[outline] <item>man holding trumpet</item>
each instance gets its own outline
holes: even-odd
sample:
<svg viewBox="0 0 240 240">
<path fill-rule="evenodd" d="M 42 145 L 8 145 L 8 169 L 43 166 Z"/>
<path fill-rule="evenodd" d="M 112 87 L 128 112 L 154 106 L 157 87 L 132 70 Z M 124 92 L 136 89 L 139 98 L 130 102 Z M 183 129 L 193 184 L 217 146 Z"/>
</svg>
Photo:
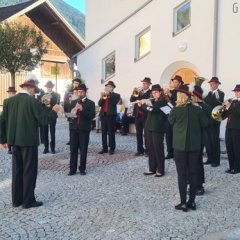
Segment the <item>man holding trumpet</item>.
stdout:
<svg viewBox="0 0 240 240">
<path fill-rule="evenodd" d="M 135 156 L 139 156 L 144 155 L 145 152 L 146 156 L 148 154 L 147 139 L 147 134 L 145 134 L 145 125 L 147 118 L 147 116 L 148 112 L 144 109 L 136 102 L 140 101 L 139 102 L 143 99 L 149 99 L 150 97 L 151 92 L 149 88 L 151 84 L 151 80 L 149 77 L 145 77 L 141 82 L 142 82 L 142 87 L 141 91 L 138 91 L 138 95 L 136 89 L 134 89 L 132 94 L 130 98 L 130 102 L 134 103 L 134 106 L 133 115 L 135 118 L 136 135 L 137 139 L 137 151 L 135 155 Z M 143 129 L 144 131 L 145 148 L 144 150 L 143 143 Z"/>
<path fill-rule="evenodd" d="M 116 145 L 115 138 L 115 130 L 117 111 L 117 103 L 119 102 L 120 98 L 120 94 L 116 93 L 113 92 L 114 88 L 116 87 L 113 81 L 108 81 L 108 82 L 105 86 L 105 90 L 101 94 L 101 96 L 98 103 L 99 107 L 101 107 L 100 114 L 101 123 L 102 137 L 102 149 L 99 153 L 99 154 L 103 154 L 108 152 L 108 149 L 110 155 L 114 154 L 115 149 Z M 107 143 L 107 135 L 109 136 L 108 139 L 109 140 Z"/>
</svg>

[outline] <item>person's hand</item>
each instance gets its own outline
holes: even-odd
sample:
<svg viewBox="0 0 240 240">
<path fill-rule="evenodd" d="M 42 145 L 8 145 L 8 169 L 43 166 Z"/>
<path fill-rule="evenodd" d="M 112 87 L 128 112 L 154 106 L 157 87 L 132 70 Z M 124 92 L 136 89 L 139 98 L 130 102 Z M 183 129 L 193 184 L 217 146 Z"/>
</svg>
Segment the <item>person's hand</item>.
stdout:
<svg viewBox="0 0 240 240">
<path fill-rule="evenodd" d="M 8 148 L 8 144 L 6 143 L 4 144 L 0 144 L 0 148 L 4 150 Z"/>
<path fill-rule="evenodd" d="M 83 108 L 82 104 L 77 103 L 76 108 L 77 110 L 82 111 L 83 109 Z"/>
<path fill-rule="evenodd" d="M 61 110 L 61 106 L 57 104 L 55 104 L 52 109 L 53 111 L 58 112 Z"/>
</svg>

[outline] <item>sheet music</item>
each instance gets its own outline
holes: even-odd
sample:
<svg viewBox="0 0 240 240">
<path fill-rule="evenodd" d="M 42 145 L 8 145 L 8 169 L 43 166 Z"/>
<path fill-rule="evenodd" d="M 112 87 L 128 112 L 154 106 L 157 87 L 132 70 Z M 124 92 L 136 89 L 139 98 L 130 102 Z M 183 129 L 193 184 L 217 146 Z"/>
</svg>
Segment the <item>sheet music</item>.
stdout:
<svg viewBox="0 0 240 240">
<path fill-rule="evenodd" d="M 170 113 L 172 109 L 172 108 L 167 105 L 165 106 L 160 108 L 160 110 L 164 112 L 166 115 Z"/>
</svg>

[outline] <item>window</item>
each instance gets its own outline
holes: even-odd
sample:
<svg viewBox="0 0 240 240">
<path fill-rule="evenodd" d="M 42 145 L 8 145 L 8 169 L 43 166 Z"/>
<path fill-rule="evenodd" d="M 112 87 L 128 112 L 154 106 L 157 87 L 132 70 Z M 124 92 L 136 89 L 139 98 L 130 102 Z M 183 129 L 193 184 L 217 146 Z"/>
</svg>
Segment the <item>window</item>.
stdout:
<svg viewBox="0 0 240 240">
<path fill-rule="evenodd" d="M 190 24 L 191 12 L 191 1 L 184 2 L 184 3 L 174 9 L 174 30 L 173 35 L 175 35 L 180 32 L 187 28 Z"/>
<path fill-rule="evenodd" d="M 115 52 L 112 52 L 112 53 L 108 55 L 108 56 L 104 58 L 102 62 L 103 67 L 102 74 L 103 72 L 102 76 L 103 75 L 102 77 L 103 81 L 109 80 L 108 79 L 113 77 L 115 74 Z"/>
<path fill-rule="evenodd" d="M 148 54 L 150 51 L 151 32 L 150 30 L 151 30 L 149 26 L 148 28 L 143 31 L 136 36 L 135 41 L 135 50 L 136 48 L 135 55 L 135 61 L 136 61 Z"/>
</svg>

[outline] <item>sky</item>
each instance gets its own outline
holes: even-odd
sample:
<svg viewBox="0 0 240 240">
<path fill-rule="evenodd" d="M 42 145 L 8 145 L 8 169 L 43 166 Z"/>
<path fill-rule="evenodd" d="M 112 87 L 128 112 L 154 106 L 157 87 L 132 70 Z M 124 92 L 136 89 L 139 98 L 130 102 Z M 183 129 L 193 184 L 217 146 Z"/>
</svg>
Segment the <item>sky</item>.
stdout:
<svg viewBox="0 0 240 240">
<path fill-rule="evenodd" d="M 64 0 L 64 2 L 65 2 L 81 11 L 81 12 L 85 14 L 85 0 Z"/>
</svg>

